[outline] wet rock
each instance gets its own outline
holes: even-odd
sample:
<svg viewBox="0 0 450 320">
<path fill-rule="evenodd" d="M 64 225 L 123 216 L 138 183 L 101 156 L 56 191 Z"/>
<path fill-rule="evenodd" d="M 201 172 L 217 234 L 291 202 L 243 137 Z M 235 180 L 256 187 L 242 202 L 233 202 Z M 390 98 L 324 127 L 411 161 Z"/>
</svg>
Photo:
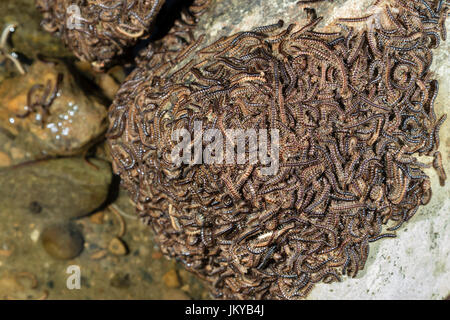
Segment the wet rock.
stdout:
<svg viewBox="0 0 450 320">
<path fill-rule="evenodd" d="M 90 254 L 90 259 L 93 260 L 98 260 L 103 259 L 107 254 L 109 252 L 103 249 L 101 250 L 100 250 L 96 252 L 91 255 Z"/>
<path fill-rule="evenodd" d="M 79 85 L 77 78 L 63 62 L 48 63 L 37 61 L 31 67 L 26 75 L 5 80 L 0 87 L 0 127 L 3 134 L 13 141 L 13 146 L 26 150 L 24 158 L 28 160 L 50 155 L 73 155 L 81 152 L 93 144 L 105 132 L 107 110 L 102 99 Z M 13 159 L 16 164 L 24 159 Z M 37 106 L 32 108 L 28 104 Z"/>
<path fill-rule="evenodd" d="M 63 260 L 68 260 L 72 259 L 76 257 L 80 254 L 83 249 L 84 241 L 83 237 L 79 230 L 75 229 L 77 228 L 71 224 L 59 224 L 50 226 L 43 230 L 41 237 L 42 244 L 46 252 L 51 256 L 56 259 Z"/>
<path fill-rule="evenodd" d="M 76 61 L 74 64 L 78 71 L 84 76 L 89 79 L 97 85 L 101 91 L 104 96 L 111 101 L 113 100 L 116 93 L 119 88 L 120 84 L 124 80 L 125 76 L 124 68 L 119 65 L 114 67 L 110 69 L 106 72 L 99 72 L 95 70 L 89 62 L 85 61 Z"/>
<path fill-rule="evenodd" d="M 0 152 L 0 167 L 7 167 L 11 165 L 11 160 L 10 156 L 6 153 L 4 152 Z"/>
<path fill-rule="evenodd" d="M 89 164 L 84 159 L 76 158 L 45 160 L 26 163 L 13 167 L 0 169 L 0 206 L 7 212 L 21 212 L 31 214 L 39 213 L 43 218 L 52 219 L 67 219 L 81 217 L 91 212 L 103 204 L 107 197 L 112 177 L 109 163 L 99 160 L 89 160 L 96 168 Z"/>
<path fill-rule="evenodd" d="M 104 160 L 108 162 L 112 162 L 112 159 L 110 150 L 106 141 L 103 141 L 95 146 L 95 152 L 96 158 Z"/>
<path fill-rule="evenodd" d="M 126 245 L 120 238 L 116 237 L 112 239 L 109 244 L 108 249 L 110 252 L 111 253 L 118 256 L 122 256 L 127 254 L 128 253 L 128 249 Z"/>
<path fill-rule="evenodd" d="M 100 211 L 95 213 L 89 217 L 90 222 L 94 223 L 95 224 L 103 224 L 104 222 L 104 215 L 105 217 L 104 211 Z"/>
<path fill-rule="evenodd" d="M 169 288 L 177 288 L 181 286 L 180 280 L 177 273 L 175 269 L 172 269 L 166 273 L 162 278 L 163 281 L 165 285 Z"/>
</svg>

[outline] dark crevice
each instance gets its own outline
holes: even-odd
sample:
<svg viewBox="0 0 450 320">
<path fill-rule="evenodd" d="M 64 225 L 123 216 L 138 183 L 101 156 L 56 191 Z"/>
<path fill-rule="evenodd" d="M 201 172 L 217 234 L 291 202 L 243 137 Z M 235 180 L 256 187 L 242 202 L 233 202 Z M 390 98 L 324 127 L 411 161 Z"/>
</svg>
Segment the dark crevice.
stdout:
<svg viewBox="0 0 450 320">
<path fill-rule="evenodd" d="M 170 30 L 174 25 L 175 21 L 181 17 L 181 12 L 185 9 L 192 5 L 193 0 L 166 0 L 165 4 L 162 7 L 156 18 L 154 25 L 153 25 L 151 34 L 149 38 L 141 40 L 137 44 L 133 49 L 133 56 L 136 56 L 139 51 L 147 47 L 150 43 L 161 39 L 168 34 Z"/>
</svg>

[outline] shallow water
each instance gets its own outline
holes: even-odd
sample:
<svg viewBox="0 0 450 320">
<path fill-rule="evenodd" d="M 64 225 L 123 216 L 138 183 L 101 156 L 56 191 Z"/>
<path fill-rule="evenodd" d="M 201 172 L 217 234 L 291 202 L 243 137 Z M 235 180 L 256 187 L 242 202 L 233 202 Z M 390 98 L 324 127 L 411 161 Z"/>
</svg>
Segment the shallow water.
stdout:
<svg viewBox="0 0 450 320">
<path fill-rule="evenodd" d="M 27 72 L 40 54 L 50 59 L 56 58 L 68 64 L 68 70 L 75 70 L 86 81 L 93 81 L 91 91 L 99 91 L 102 97 L 94 100 L 99 104 L 97 113 L 86 114 L 77 119 L 79 101 L 55 111 L 47 125 L 41 128 L 39 111 L 25 119 L 17 118 L 17 108 L 23 108 L 23 92 L 14 92 L 24 81 L 18 69 L 8 59 L 0 64 L 0 89 L 6 89 L 1 97 L 0 145 L 0 246 L 0 299 L 197 299 L 208 298 L 208 294 L 199 280 L 188 273 L 176 262 L 166 259 L 155 245 L 150 227 L 143 225 L 137 218 L 127 193 L 119 190 L 117 178 L 113 179 L 110 164 L 91 159 L 98 158 L 110 160 L 104 145 L 104 125 L 85 125 L 90 122 L 104 121 L 108 104 L 108 92 L 101 92 L 102 81 L 106 83 L 106 89 L 116 88 L 124 73 L 123 68 L 118 67 L 107 75 L 99 75 L 92 72 L 88 66 L 78 63 L 56 37 L 51 36 L 39 27 L 40 15 L 34 8 L 34 0 L 1 0 L 0 5 L 0 28 L 17 26 L 8 38 L 5 49 L 10 54 L 16 53 Z M 40 72 L 27 80 L 34 83 L 45 84 L 44 73 Z M 89 130 L 99 132 L 92 135 L 77 135 Z M 88 92 L 86 97 L 97 96 L 99 92 Z M 89 150 L 89 162 L 82 156 Z M 76 231 L 63 233 L 67 226 Z M 80 287 L 77 289 L 77 276 L 80 276 Z M 77 130 L 76 121 L 83 123 Z M 60 144 L 51 144 L 51 138 Z M 66 88 L 63 93 L 76 89 Z M 74 233 L 81 235 L 81 242 Z"/>
</svg>

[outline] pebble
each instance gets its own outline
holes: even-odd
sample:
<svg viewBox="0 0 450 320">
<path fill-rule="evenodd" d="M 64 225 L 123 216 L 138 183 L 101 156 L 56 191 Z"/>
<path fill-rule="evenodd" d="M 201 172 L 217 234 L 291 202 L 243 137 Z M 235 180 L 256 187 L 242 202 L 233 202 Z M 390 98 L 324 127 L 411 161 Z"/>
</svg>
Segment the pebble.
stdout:
<svg viewBox="0 0 450 320">
<path fill-rule="evenodd" d="M 170 269 L 162 278 L 162 279 L 165 285 L 169 288 L 177 288 L 181 286 L 180 280 L 177 273 L 175 269 Z"/>
<path fill-rule="evenodd" d="M 82 235 L 78 229 L 71 224 L 57 224 L 45 228 L 41 236 L 42 245 L 47 253 L 54 258 L 60 260 L 69 260 L 75 258 L 82 252 L 84 245 L 84 240 Z"/>
<path fill-rule="evenodd" d="M 115 255 L 120 256 L 126 255 L 128 253 L 128 249 L 125 243 L 120 238 L 116 237 L 110 241 L 108 248 L 109 252 Z"/>
<path fill-rule="evenodd" d="M 40 234 L 39 230 L 38 229 L 34 229 L 30 234 L 30 238 L 33 242 L 37 242 L 39 240 Z"/>
<path fill-rule="evenodd" d="M 104 215 L 105 217 L 104 211 L 100 211 L 93 214 L 89 217 L 90 222 L 91 222 L 95 224 L 99 224 L 99 225 L 104 223 Z"/>
<path fill-rule="evenodd" d="M 42 207 L 39 203 L 38 201 L 32 201 L 29 206 L 29 211 L 33 214 L 38 214 L 42 212 Z"/>
<path fill-rule="evenodd" d="M 107 74 L 104 73 L 99 75 L 96 82 L 102 90 L 105 96 L 112 101 L 114 99 L 115 95 L 119 88 L 119 84 L 114 80 L 114 78 Z"/>
<path fill-rule="evenodd" d="M 101 249 L 103 250 L 100 250 L 92 254 L 91 253 L 90 259 L 93 260 L 99 260 L 105 257 L 107 254 L 108 253 L 107 250 Z"/>
<path fill-rule="evenodd" d="M 11 159 L 8 154 L 7 154 L 4 152 L 0 152 L 0 167 L 7 167 L 11 165 Z"/>
<path fill-rule="evenodd" d="M 183 285 L 180 289 L 185 292 L 189 292 L 190 290 L 190 285 L 188 284 L 184 284 L 186 285 Z"/>
</svg>

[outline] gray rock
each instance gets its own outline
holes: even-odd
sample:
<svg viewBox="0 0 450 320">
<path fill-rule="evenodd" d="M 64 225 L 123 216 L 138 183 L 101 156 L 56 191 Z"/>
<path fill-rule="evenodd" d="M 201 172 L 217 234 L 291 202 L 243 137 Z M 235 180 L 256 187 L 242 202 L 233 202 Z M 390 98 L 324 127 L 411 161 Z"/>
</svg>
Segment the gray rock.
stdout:
<svg viewBox="0 0 450 320">
<path fill-rule="evenodd" d="M 67 159 L 45 160 L 26 163 L 13 167 L 4 168 L 0 170 L 0 207 L 3 211 L 12 213 L 39 214 L 45 219 L 53 221 L 80 217 L 88 214 L 103 204 L 107 197 L 112 177 L 110 165 L 106 161 L 90 160 L 98 169 L 87 163 L 84 159 L 69 158 Z"/>
</svg>

